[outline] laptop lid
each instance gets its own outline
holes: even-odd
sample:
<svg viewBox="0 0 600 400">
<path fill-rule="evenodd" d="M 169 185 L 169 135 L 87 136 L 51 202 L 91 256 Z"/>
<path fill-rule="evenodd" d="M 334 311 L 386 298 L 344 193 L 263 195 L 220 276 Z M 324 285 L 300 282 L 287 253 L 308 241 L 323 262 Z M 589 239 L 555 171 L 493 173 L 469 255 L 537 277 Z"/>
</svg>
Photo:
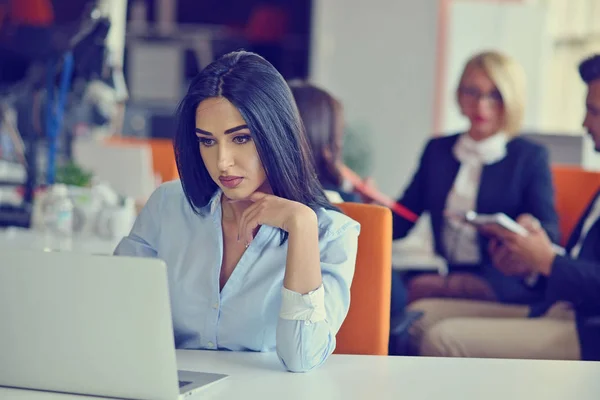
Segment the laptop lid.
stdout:
<svg viewBox="0 0 600 400">
<path fill-rule="evenodd" d="M 72 253 L 3 250 L 0 266 L 0 319 L 3 327 L 0 331 L 0 386 L 6 386 L 121 398 L 177 398 L 179 393 L 172 324 L 165 263 L 156 259 L 100 256 Z"/>
</svg>

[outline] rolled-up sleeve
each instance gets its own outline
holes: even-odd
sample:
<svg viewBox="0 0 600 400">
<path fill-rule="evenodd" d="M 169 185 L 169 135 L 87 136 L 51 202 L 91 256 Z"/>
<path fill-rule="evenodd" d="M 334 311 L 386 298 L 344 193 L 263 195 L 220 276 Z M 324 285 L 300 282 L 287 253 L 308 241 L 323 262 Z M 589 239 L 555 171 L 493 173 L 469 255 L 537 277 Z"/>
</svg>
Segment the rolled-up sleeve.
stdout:
<svg viewBox="0 0 600 400">
<path fill-rule="evenodd" d="M 114 251 L 114 255 L 121 256 L 157 257 L 157 245 L 160 233 L 158 219 L 161 214 L 161 207 L 163 192 L 162 187 L 158 187 L 152 194 L 136 219 L 134 224 L 130 233 L 120 241 Z"/>
<path fill-rule="evenodd" d="M 325 300 L 325 292 L 322 284 L 316 290 L 304 295 L 290 290 L 282 286 L 282 305 L 280 313 L 280 318 L 290 320 L 299 320 L 308 321 L 312 323 L 319 322 L 326 319 Z"/>
<path fill-rule="evenodd" d="M 336 336 L 348 312 L 350 301 L 350 288 L 355 268 L 360 225 L 353 220 L 335 232 L 327 231 L 320 240 L 320 252 L 322 279 L 322 285 L 314 291 L 304 295 L 282 288 L 282 303 L 276 335 L 276 345 L 278 356 L 287 369 L 292 372 L 305 372 L 321 365 L 336 348 Z"/>
</svg>

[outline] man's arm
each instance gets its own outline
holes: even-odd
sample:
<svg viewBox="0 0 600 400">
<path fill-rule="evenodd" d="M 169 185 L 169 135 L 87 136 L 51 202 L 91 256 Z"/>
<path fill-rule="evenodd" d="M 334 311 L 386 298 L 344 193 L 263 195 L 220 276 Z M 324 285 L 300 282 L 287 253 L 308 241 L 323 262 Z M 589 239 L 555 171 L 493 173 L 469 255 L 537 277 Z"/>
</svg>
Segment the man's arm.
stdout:
<svg viewBox="0 0 600 400">
<path fill-rule="evenodd" d="M 502 242 L 506 249 L 499 248 L 505 253 L 506 263 L 500 262 L 495 263 L 496 267 L 507 275 L 517 275 L 524 276 L 524 272 L 531 274 L 539 274 L 547 278 L 546 287 L 547 299 L 553 301 L 568 301 L 577 306 L 585 305 L 586 308 L 600 308 L 600 260 L 596 261 L 577 259 L 557 254 L 548 236 L 539 224 L 525 224 L 530 234 L 523 236 L 516 234 L 504 234 Z M 502 256 L 501 250 L 495 251 L 491 249 L 493 260 Z M 514 271 L 508 267 L 516 265 L 524 266 L 524 270 Z"/>
<path fill-rule="evenodd" d="M 559 301 L 567 301 L 572 303 L 576 306 L 585 306 L 585 308 L 598 308 L 600 311 L 600 262 L 593 262 L 585 260 L 572 259 L 566 256 L 556 256 L 552 262 L 548 276 L 547 287 L 547 295 L 550 300 Z"/>
</svg>

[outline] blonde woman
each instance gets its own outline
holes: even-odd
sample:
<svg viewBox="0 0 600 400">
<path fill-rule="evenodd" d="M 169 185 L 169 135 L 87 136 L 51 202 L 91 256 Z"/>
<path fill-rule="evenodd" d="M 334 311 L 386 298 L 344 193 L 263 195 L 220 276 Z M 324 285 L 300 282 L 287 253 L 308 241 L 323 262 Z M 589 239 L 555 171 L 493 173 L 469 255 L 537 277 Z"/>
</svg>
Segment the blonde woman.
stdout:
<svg viewBox="0 0 600 400">
<path fill-rule="evenodd" d="M 468 129 L 455 135 L 433 138 L 427 144 L 414 177 L 398 202 L 419 215 L 426 211 L 430 212 L 436 252 L 447 260 L 450 273 L 445 277 L 434 274 L 419 274 L 408 280 L 409 299 L 412 303 L 411 308 L 426 311 L 425 316 L 412 330 L 422 330 L 448 313 L 462 315 L 464 300 L 456 308 L 447 301 L 427 300 L 422 299 L 448 297 L 509 304 L 531 304 L 543 299 L 544 280 L 521 271 L 519 263 L 515 261 L 513 270 L 508 273 L 506 268 L 496 268 L 495 264 L 510 264 L 510 259 L 491 229 L 478 229 L 447 216 L 472 210 L 485 214 L 502 212 L 522 223 L 540 223 L 552 240 L 558 238 L 558 223 L 554 203 L 553 187 L 547 151 L 542 147 L 518 136 L 524 115 L 525 93 L 525 78 L 521 67 L 509 57 L 493 50 L 475 55 L 467 62 L 459 81 L 456 94 L 461 112 L 469 122 Z M 415 224 L 395 215 L 394 226 L 394 239 L 403 238 Z"/>
</svg>

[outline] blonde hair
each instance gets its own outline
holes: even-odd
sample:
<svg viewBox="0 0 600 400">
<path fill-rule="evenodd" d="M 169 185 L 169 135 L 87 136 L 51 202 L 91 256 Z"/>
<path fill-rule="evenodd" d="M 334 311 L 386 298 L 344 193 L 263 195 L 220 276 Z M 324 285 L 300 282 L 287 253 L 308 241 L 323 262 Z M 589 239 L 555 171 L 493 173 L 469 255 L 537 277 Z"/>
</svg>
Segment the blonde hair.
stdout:
<svg viewBox="0 0 600 400">
<path fill-rule="evenodd" d="M 491 78 L 502 97 L 504 108 L 504 118 L 503 131 L 510 135 L 515 135 L 519 133 L 523 122 L 524 116 L 526 97 L 526 80 L 524 71 L 520 64 L 512 58 L 506 55 L 496 51 L 487 51 L 477 54 L 469 59 L 464 68 L 458 85 L 462 84 L 464 78 L 470 69 L 475 68 L 481 69 Z"/>
</svg>

